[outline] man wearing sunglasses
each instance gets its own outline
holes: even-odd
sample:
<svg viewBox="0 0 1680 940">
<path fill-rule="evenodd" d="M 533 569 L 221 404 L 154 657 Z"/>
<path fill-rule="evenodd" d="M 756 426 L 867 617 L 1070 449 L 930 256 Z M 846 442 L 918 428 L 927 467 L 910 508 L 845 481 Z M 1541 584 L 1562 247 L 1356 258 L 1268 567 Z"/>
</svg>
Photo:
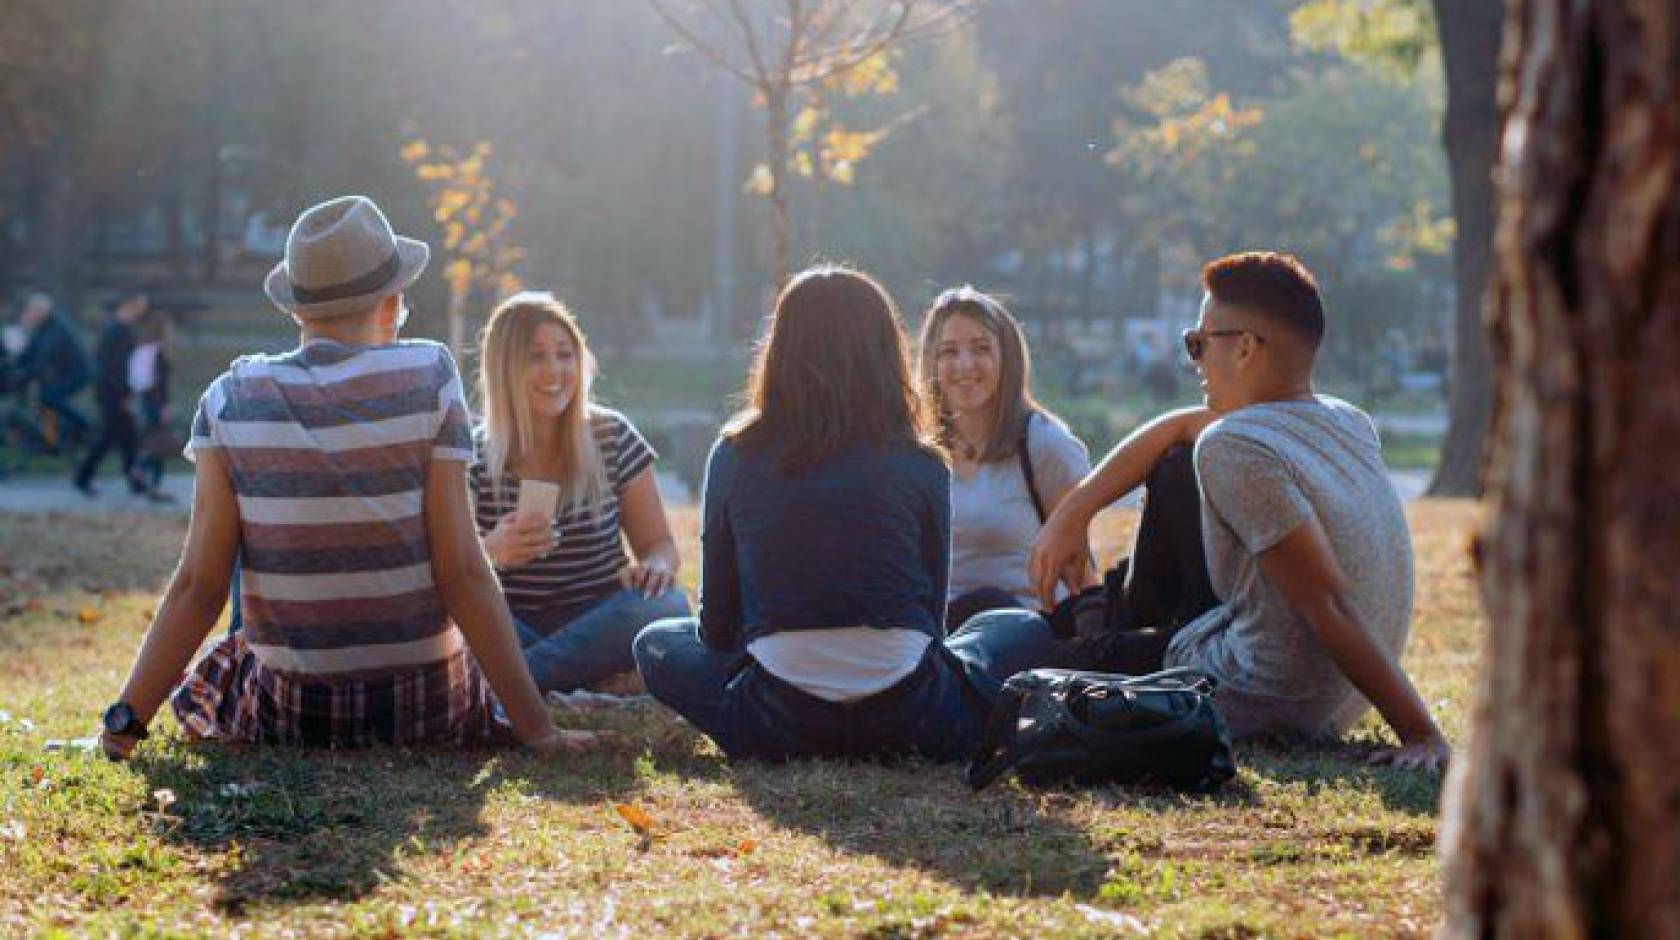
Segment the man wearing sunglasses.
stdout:
<svg viewBox="0 0 1680 940">
<path fill-rule="evenodd" d="M 1019 669 L 1052 666 L 1138 674 L 1181 665 L 1201 670 L 1219 681 L 1216 706 L 1235 735 L 1335 736 L 1347 729 L 1372 704 L 1400 738 L 1400 746 L 1375 752 L 1371 758 L 1405 767 L 1440 768 L 1450 756 L 1450 748 L 1399 663 L 1410 624 L 1413 574 L 1409 531 L 1369 417 L 1349 403 L 1313 393 L 1314 360 L 1326 326 L 1319 292 L 1310 272 L 1288 255 L 1254 252 L 1218 258 L 1203 269 L 1204 300 L 1197 328 L 1184 332 L 1184 348 L 1201 377 L 1207 406 L 1168 413 L 1138 428 L 1064 498 L 1040 531 L 1031 556 L 1029 576 L 1047 603 L 1059 581 L 1078 591 L 1091 580 L 1086 552 L 1088 527 L 1096 512 L 1146 482 L 1147 503 L 1132 553 L 1108 602 L 1121 608 L 1100 635 L 1058 640 L 1044 617 L 1020 610 L 982 615 L 951 641 L 1001 680 Z"/>
</svg>

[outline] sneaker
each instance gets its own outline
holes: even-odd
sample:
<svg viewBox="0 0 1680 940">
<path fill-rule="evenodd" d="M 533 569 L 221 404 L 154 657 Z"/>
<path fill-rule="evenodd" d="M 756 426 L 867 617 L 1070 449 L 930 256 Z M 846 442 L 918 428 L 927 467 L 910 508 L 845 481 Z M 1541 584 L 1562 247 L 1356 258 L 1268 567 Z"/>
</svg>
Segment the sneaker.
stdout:
<svg viewBox="0 0 1680 940">
<path fill-rule="evenodd" d="M 130 491 L 134 495 L 148 495 L 149 486 L 143 476 L 137 471 L 131 471 L 126 475 Z"/>
<path fill-rule="evenodd" d="M 172 504 L 178 501 L 174 495 L 158 490 L 153 490 L 146 493 L 146 497 L 151 503 L 166 504 Z"/>
<path fill-rule="evenodd" d="M 73 482 L 73 487 L 87 498 L 98 498 L 98 492 L 89 482 L 77 480 Z"/>
</svg>

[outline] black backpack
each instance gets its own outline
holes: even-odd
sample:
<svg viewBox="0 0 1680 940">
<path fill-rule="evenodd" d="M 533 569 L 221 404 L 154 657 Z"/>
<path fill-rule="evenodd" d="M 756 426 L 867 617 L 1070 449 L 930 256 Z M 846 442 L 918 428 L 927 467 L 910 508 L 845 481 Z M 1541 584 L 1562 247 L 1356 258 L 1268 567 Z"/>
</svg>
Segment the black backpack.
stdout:
<svg viewBox="0 0 1680 940">
<path fill-rule="evenodd" d="M 1078 783 L 1158 783 L 1184 790 L 1209 791 L 1236 775 L 1228 731 L 1212 706 L 1213 678 L 1191 669 L 1174 669 L 1139 677 L 1057 669 L 1035 669 L 1018 673 L 1006 682 L 966 774 L 969 785 L 978 792 L 1011 769 L 1029 786 L 1071 781 Z"/>
</svg>

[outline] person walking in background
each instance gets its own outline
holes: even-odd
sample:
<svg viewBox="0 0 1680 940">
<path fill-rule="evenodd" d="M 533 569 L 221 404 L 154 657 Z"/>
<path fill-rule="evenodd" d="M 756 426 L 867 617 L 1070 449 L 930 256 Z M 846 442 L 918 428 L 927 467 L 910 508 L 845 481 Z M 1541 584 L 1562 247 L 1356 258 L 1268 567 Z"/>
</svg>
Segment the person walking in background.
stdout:
<svg viewBox="0 0 1680 940">
<path fill-rule="evenodd" d="M 172 416 L 170 401 L 170 383 L 172 375 L 172 359 L 170 346 L 173 336 L 173 322 L 167 311 L 155 308 L 149 311 L 140 323 L 138 344 L 131 355 L 129 367 L 129 386 L 138 399 L 141 422 L 137 468 L 146 485 L 148 498 L 155 502 L 170 502 L 174 499 L 160 490 L 165 463 L 180 447 L 169 427 Z"/>
<path fill-rule="evenodd" d="M 494 310 L 481 335 L 479 394 L 484 420 L 479 436 L 479 456 L 469 472 L 479 530 L 511 607 L 528 666 L 540 690 L 570 691 L 629 674 L 612 691 L 638 690 L 631 644 L 638 632 L 657 619 L 688 615 L 689 606 L 676 581 L 681 562 L 652 469 L 656 454 L 626 416 L 591 401 L 595 364 L 582 330 L 564 305 L 547 292 L 526 292 L 509 297 Z M 524 480 L 559 495 L 539 512 L 518 513 Z"/>
<path fill-rule="evenodd" d="M 870 278 L 847 268 L 823 266 L 799 273 L 782 291 L 748 386 L 749 407 L 726 426 L 710 457 L 703 489 L 700 616 L 656 622 L 636 637 L 635 659 L 650 693 L 710 736 L 730 758 L 879 757 L 918 755 L 943 761 L 965 758 L 977 742 L 982 716 L 963 667 L 941 644 L 950 554 L 950 472 L 934 439 L 926 433 L 899 313 L 883 289 Z"/>
<path fill-rule="evenodd" d="M 366 197 L 348 196 L 305 211 L 289 234 L 283 261 L 268 275 L 265 293 L 301 327 L 301 345 L 290 353 L 241 357 L 206 389 L 194 419 L 188 453 L 196 465 L 194 504 L 182 556 L 117 700 L 105 712 L 101 739 L 107 755 L 126 758 L 147 734 L 147 724 L 167 697 L 188 738 L 324 746 L 467 744 L 511 737 L 540 750 L 574 750 L 600 743 L 595 734 L 556 731 L 525 666 L 504 600 L 474 532 L 465 477 L 473 446 L 462 384 L 446 347 L 427 341 L 394 341 L 407 313 L 402 293 L 420 275 L 430 255 L 425 243 L 396 237 L 382 212 Z M 239 624 L 185 671 L 227 600 L 235 560 L 239 563 Z"/>
<path fill-rule="evenodd" d="M 39 402 L 57 421 L 57 440 L 73 442 L 85 439 L 89 423 L 71 402 L 72 398 L 88 384 L 88 366 L 85 354 L 72 328 L 54 309 L 51 296 L 43 292 L 35 292 L 27 298 L 18 321 L 28 338 L 13 368 L 13 385 L 19 394 L 26 394 L 30 384 L 35 385 Z"/>
<path fill-rule="evenodd" d="M 95 355 L 94 378 L 95 397 L 101 421 L 99 433 L 73 478 L 74 487 L 90 498 L 98 494 L 91 483 L 107 452 L 114 446 L 118 449 L 122 472 L 133 494 L 145 493 L 147 488 L 136 467 L 138 436 L 132 405 L 132 390 L 129 384 L 129 362 L 137 342 L 136 324 L 147 311 L 150 302 L 143 292 L 131 292 L 120 297 L 97 343 Z"/>
<path fill-rule="evenodd" d="M 1026 569 L 1031 545 L 1045 519 L 1091 467 L 1087 449 L 1060 420 L 1037 402 L 1031 392 L 1031 360 L 1021 326 L 1001 303 L 967 285 L 941 293 L 925 315 L 919 345 L 920 375 L 932 426 L 952 460 L 952 564 L 946 625 L 953 630 L 981 611 L 1009 607 L 1038 607 Z"/>
</svg>

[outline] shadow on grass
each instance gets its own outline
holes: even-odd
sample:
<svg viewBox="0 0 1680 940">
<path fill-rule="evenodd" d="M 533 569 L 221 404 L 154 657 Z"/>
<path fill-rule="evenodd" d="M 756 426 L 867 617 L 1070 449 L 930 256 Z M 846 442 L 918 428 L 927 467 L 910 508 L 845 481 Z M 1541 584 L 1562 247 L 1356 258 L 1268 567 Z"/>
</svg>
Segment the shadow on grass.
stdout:
<svg viewBox="0 0 1680 940">
<path fill-rule="evenodd" d="M 153 790 L 166 789 L 175 794 L 165 838 L 224 854 L 226 862 L 213 903 L 229 916 L 240 916 L 248 905 L 358 900 L 385 882 L 402 879 L 406 856 L 447 857 L 456 843 L 489 834 L 480 818 L 487 796 L 504 782 L 516 781 L 531 795 L 566 803 L 607 800 L 635 783 L 630 757 L 623 755 L 588 756 L 561 763 L 510 748 L 319 750 L 179 744 L 135 761 Z"/>
<path fill-rule="evenodd" d="M 783 765 L 737 763 L 732 774 L 736 789 L 763 817 L 784 828 L 813 834 L 848 854 L 876 857 L 894 866 L 925 871 L 964 889 L 1014 896 L 1092 896 L 1101 885 L 1110 862 L 1082 828 L 1048 808 L 1047 801 L 1010 786 L 999 785 L 977 795 L 970 792 L 955 767 L 910 762 L 889 764 L 801 761 Z"/>
<path fill-rule="evenodd" d="M 1274 742 L 1243 743 L 1237 754 L 1239 765 L 1272 782 L 1282 784 L 1302 784 L 1312 791 L 1341 788 L 1374 792 L 1388 810 L 1416 816 L 1431 817 L 1438 815 L 1443 779 L 1441 774 L 1371 766 L 1366 759 L 1368 747 L 1346 742 L 1286 745 Z"/>
</svg>

